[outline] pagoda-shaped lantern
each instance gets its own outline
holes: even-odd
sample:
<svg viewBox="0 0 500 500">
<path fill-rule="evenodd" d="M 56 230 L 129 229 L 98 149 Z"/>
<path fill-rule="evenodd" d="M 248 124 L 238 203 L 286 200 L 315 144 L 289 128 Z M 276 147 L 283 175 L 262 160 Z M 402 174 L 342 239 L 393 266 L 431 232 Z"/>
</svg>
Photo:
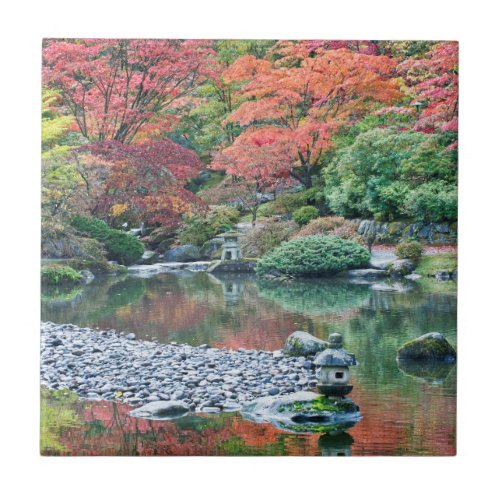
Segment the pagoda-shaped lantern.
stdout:
<svg viewBox="0 0 500 500">
<path fill-rule="evenodd" d="M 238 237 L 242 236 L 242 234 L 235 231 L 229 231 L 218 235 L 223 238 L 224 242 L 222 246 L 222 251 L 221 260 L 240 260 L 242 257 L 238 242 Z"/>
<path fill-rule="evenodd" d="M 333 396 L 338 397 L 348 395 L 352 390 L 352 385 L 348 385 L 349 377 L 349 366 L 356 365 L 356 360 L 354 354 L 347 352 L 342 346 L 343 342 L 342 335 L 338 333 L 334 333 L 328 336 L 329 345 L 327 349 L 319 353 L 314 360 L 314 364 L 319 368 L 317 388 L 319 392 L 327 396 Z"/>
</svg>

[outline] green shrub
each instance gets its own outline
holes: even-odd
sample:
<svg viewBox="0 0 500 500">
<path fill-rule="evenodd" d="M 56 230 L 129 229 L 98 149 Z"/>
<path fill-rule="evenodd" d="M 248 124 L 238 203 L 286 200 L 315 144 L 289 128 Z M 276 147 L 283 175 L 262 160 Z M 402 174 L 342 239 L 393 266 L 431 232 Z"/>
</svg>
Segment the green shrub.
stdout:
<svg viewBox="0 0 500 500">
<path fill-rule="evenodd" d="M 321 217 L 311 220 L 308 224 L 303 226 L 293 238 L 310 236 L 320 234 L 324 234 L 332 236 L 337 236 L 341 238 L 355 241 L 362 245 L 364 242 L 362 236 L 358 234 L 357 229 L 358 225 L 355 223 L 342 217 L 330 216 L 326 217 Z"/>
<path fill-rule="evenodd" d="M 56 285 L 66 283 L 77 284 L 81 282 L 82 277 L 81 273 L 68 266 L 52 265 L 41 267 L 41 277 L 42 283 L 52 285 Z"/>
<path fill-rule="evenodd" d="M 93 238 L 104 244 L 109 259 L 118 261 L 120 264 L 129 265 L 138 260 L 144 254 L 144 246 L 137 238 L 122 231 L 110 228 L 105 222 L 94 217 L 80 216 L 74 216 L 71 220 L 72 226 L 80 232 Z"/>
<path fill-rule="evenodd" d="M 266 254 L 259 262 L 257 266 L 257 273 L 262 274 L 274 271 L 290 275 L 304 276 L 325 275 L 333 274 L 346 269 L 359 267 L 368 262 L 370 257 L 369 252 L 357 243 L 334 236 L 317 235 L 292 240 L 283 243 L 277 248 Z"/>
<path fill-rule="evenodd" d="M 322 207 L 325 205 L 325 200 L 323 190 L 315 187 L 304 190 L 294 193 L 287 194 L 280 196 L 274 201 L 263 204 L 258 208 L 257 216 L 266 217 L 271 217 L 275 215 L 291 215 L 296 210 L 306 205 L 314 205 Z"/>
<path fill-rule="evenodd" d="M 182 225 L 178 232 L 178 237 L 180 244 L 185 245 L 189 244 L 193 245 L 200 246 L 211 238 L 213 233 L 203 217 L 196 215 L 184 218 Z"/>
<path fill-rule="evenodd" d="M 215 206 L 204 216 L 193 216 L 184 219 L 182 226 L 178 233 L 178 237 L 181 244 L 191 244 L 201 246 L 207 241 L 213 238 L 220 233 L 231 229 L 234 224 L 239 220 L 239 211 L 235 208 L 224 206 Z"/>
<path fill-rule="evenodd" d="M 256 227 L 250 231 L 241 238 L 241 248 L 243 256 L 248 257 L 260 257 L 274 248 L 284 241 L 287 241 L 299 227 L 292 221 L 270 221 L 260 227 Z"/>
<path fill-rule="evenodd" d="M 415 241 L 403 241 L 396 246 L 395 254 L 401 259 L 407 259 L 418 260 L 421 256 L 423 251 L 423 247 L 419 242 Z"/>
<path fill-rule="evenodd" d="M 319 217 L 319 211 L 316 207 L 310 206 L 305 206 L 298 209 L 293 212 L 293 220 L 298 224 L 302 226 L 310 222 L 310 221 Z"/>
<path fill-rule="evenodd" d="M 456 201 L 457 163 L 456 152 L 447 149 L 449 137 L 444 134 L 425 134 L 414 131 L 402 131 L 397 127 L 384 127 L 365 131 L 356 136 L 353 142 L 337 150 L 330 164 L 322 171 L 326 183 L 325 194 L 331 211 L 336 214 L 352 218 L 356 217 L 373 218 L 386 221 L 396 220 L 409 215 L 419 221 L 437 222 L 456 218 Z"/>
<path fill-rule="evenodd" d="M 222 205 L 220 206 L 215 206 L 211 208 L 206 218 L 208 224 L 216 235 L 220 233 L 231 229 L 233 225 L 237 223 L 239 219 L 240 213 L 238 209 L 231 207 Z"/>
<path fill-rule="evenodd" d="M 407 196 L 405 202 L 405 212 L 419 222 L 436 222 L 456 220 L 458 215 L 458 205 L 457 190 L 455 186 L 450 186 L 443 182 L 429 182 L 418 187 L 411 191 Z"/>
</svg>

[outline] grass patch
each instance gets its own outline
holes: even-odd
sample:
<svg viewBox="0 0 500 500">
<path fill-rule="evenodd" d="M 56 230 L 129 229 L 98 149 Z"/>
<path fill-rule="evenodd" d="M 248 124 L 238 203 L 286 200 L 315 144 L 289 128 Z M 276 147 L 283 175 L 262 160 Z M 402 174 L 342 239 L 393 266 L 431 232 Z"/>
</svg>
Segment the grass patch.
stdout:
<svg viewBox="0 0 500 500">
<path fill-rule="evenodd" d="M 278 412 L 289 411 L 296 413 L 303 413 L 307 414 L 324 412 L 329 413 L 348 413 L 357 411 L 356 405 L 352 401 L 348 400 L 344 401 L 340 400 L 331 399 L 325 396 L 321 396 L 311 401 L 298 401 L 293 403 L 282 405 L 278 410 Z"/>
<path fill-rule="evenodd" d="M 50 285 L 71 284 L 77 284 L 81 282 L 82 276 L 80 272 L 68 266 L 54 265 L 46 266 L 41 268 L 41 277 L 42 283 Z"/>
<path fill-rule="evenodd" d="M 457 255 L 452 253 L 443 254 L 425 255 L 420 258 L 415 272 L 423 276 L 434 276 L 438 270 L 444 270 L 451 273 L 457 269 Z"/>
</svg>

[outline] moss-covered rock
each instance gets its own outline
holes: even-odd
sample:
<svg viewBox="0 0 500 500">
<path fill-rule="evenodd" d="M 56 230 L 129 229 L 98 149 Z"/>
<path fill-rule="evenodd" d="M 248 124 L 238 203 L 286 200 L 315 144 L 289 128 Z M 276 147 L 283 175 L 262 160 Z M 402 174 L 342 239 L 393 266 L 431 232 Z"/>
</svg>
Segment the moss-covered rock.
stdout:
<svg viewBox="0 0 500 500">
<path fill-rule="evenodd" d="M 78 271 L 69 266 L 57 265 L 49 265 L 41 268 L 41 280 L 43 284 L 51 285 L 74 284 L 80 284 L 83 279 L 81 272 Z"/>
<path fill-rule="evenodd" d="M 90 260 L 105 260 L 106 253 L 103 245 L 94 239 L 79 235 L 76 232 L 71 226 L 61 221 L 55 220 L 43 220 L 41 230 L 41 257 L 47 259 L 56 259 L 79 258 Z"/>
<path fill-rule="evenodd" d="M 438 360 L 450 362 L 456 360 L 456 351 L 454 348 L 440 332 L 430 332 L 406 343 L 398 349 L 398 358 L 401 359 L 424 360 Z"/>
<path fill-rule="evenodd" d="M 388 269 L 389 273 L 394 276 L 405 276 L 410 274 L 414 271 L 416 266 L 415 262 L 409 259 L 398 259 L 389 264 Z"/>
<path fill-rule="evenodd" d="M 86 269 L 90 270 L 93 274 L 123 274 L 127 273 L 127 267 L 116 263 L 105 260 L 97 260 L 77 258 L 67 259 L 67 264 L 77 270 L 82 270 Z"/>
<path fill-rule="evenodd" d="M 243 405 L 241 413 L 244 418 L 260 423 L 270 423 L 279 428 L 290 432 L 307 433 L 334 433 L 341 432 L 356 424 L 361 418 L 358 406 L 351 400 L 346 398 L 330 399 L 313 392 L 304 391 L 282 396 L 271 396 L 257 399 Z"/>
<path fill-rule="evenodd" d="M 305 356 L 317 354 L 327 348 L 328 344 L 327 342 L 316 337 L 304 331 L 294 331 L 287 339 L 283 351 L 284 354 L 288 356 Z"/>
</svg>

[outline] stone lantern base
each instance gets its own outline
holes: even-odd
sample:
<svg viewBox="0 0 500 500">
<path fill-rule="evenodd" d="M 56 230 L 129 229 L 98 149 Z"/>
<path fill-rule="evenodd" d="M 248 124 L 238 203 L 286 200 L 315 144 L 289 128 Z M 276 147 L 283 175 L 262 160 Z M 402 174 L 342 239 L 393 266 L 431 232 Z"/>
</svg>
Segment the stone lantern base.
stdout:
<svg viewBox="0 0 500 500">
<path fill-rule="evenodd" d="M 332 396 L 339 397 L 344 396 L 348 394 L 352 391 L 353 387 L 352 385 L 327 385 L 317 384 L 317 388 L 320 393 L 328 396 Z"/>
</svg>

